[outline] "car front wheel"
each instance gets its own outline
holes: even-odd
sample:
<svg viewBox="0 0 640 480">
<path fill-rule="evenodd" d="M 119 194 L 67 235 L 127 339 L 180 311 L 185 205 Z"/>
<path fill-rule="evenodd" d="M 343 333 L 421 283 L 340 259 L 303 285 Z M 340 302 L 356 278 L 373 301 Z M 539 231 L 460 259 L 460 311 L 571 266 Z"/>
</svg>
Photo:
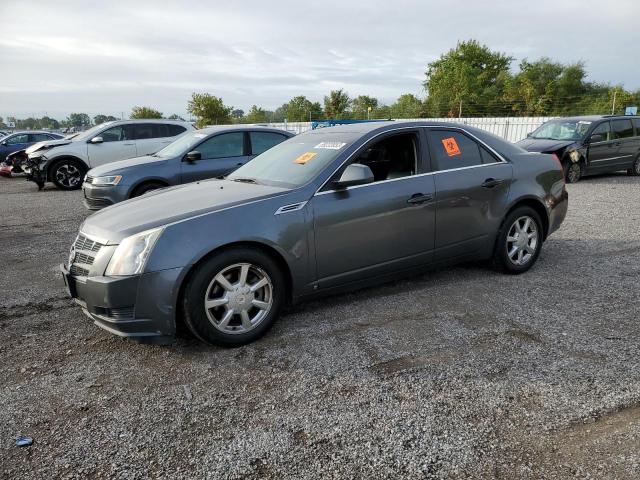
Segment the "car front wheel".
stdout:
<svg viewBox="0 0 640 480">
<path fill-rule="evenodd" d="M 51 168 L 51 179 L 58 188 L 64 190 L 75 190 L 81 187 L 86 170 L 85 166 L 79 161 L 72 159 L 63 159 L 54 163 Z"/>
<path fill-rule="evenodd" d="M 497 269 L 506 273 L 517 274 L 527 271 L 535 264 L 542 248 L 543 236 L 543 230 L 540 218 L 536 211 L 529 207 L 519 207 L 508 215 L 499 231 L 494 253 L 494 265 Z"/>
<path fill-rule="evenodd" d="M 577 183 L 581 179 L 582 175 L 582 167 L 581 163 L 577 162 L 572 162 L 567 164 L 565 168 L 565 177 L 567 183 Z"/>
<path fill-rule="evenodd" d="M 277 319 L 286 297 L 286 284 L 283 274 L 275 261 L 269 256 L 256 249 L 250 248 L 234 248 L 215 255 L 195 268 L 185 286 L 182 304 L 185 324 L 194 335 L 207 343 L 227 347 L 240 346 L 254 341 L 264 335 Z"/>
</svg>

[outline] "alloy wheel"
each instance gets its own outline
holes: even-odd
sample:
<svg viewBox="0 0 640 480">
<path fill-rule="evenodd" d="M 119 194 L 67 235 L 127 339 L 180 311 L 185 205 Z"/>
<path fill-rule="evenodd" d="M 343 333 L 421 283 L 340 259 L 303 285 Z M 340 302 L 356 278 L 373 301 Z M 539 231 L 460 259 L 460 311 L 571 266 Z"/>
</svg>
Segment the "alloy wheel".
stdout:
<svg viewBox="0 0 640 480">
<path fill-rule="evenodd" d="M 514 265 L 521 266 L 526 265 L 534 256 L 539 243 L 539 234 L 537 225 L 534 219 L 529 216 L 521 216 L 511 226 L 508 232 L 506 243 L 507 255 L 509 259 Z"/>
<path fill-rule="evenodd" d="M 204 305 L 206 314 L 211 325 L 218 330 L 227 334 L 243 334 L 255 329 L 267 316 L 273 304 L 273 284 L 268 274 L 263 270 L 255 265 L 248 263 L 237 263 L 225 268 L 217 274 L 209 284 L 205 294 Z"/>
<path fill-rule="evenodd" d="M 568 169 L 567 176 L 568 182 L 570 183 L 574 183 L 578 182 L 581 176 L 581 167 L 579 163 L 571 163 L 571 164 Z"/>
<path fill-rule="evenodd" d="M 81 173 L 78 168 L 71 164 L 62 164 L 56 169 L 55 173 L 56 181 L 65 187 L 69 188 L 76 187 L 81 181 Z"/>
</svg>

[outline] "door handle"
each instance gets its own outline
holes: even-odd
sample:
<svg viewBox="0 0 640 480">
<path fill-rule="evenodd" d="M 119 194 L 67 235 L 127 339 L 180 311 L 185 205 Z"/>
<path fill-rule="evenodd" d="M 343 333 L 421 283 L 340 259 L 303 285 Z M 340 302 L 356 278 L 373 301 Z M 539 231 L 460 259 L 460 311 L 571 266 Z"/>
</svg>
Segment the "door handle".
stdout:
<svg viewBox="0 0 640 480">
<path fill-rule="evenodd" d="M 492 178 L 488 178 L 480 185 L 484 188 L 493 188 L 503 183 L 503 180 L 499 180 Z"/>
<path fill-rule="evenodd" d="M 420 204 L 432 200 L 432 195 L 428 194 L 417 193 L 413 195 L 407 200 L 407 203 L 412 204 Z"/>
<path fill-rule="evenodd" d="M 239 162 L 238 161 L 237 166 L 241 166 L 245 164 L 243 162 Z"/>
<path fill-rule="evenodd" d="M 132 146 L 136 144 L 134 143 L 124 143 L 123 145 L 128 146 Z"/>
</svg>

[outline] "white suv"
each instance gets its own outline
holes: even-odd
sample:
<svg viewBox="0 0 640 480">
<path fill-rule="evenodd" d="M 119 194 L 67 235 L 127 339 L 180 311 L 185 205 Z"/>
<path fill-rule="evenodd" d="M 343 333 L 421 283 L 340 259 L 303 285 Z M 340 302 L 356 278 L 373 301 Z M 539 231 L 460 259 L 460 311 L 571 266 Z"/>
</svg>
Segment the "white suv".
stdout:
<svg viewBox="0 0 640 480">
<path fill-rule="evenodd" d="M 89 169 L 107 163 L 130 158 L 152 154 L 163 148 L 187 131 L 194 130 L 193 125 L 187 122 L 164 120 L 123 120 L 103 123 L 77 135 L 70 139 L 42 142 L 29 147 L 26 151 L 31 165 L 37 165 L 37 168 L 25 168 L 35 182 L 41 184 L 48 181 L 54 182 L 59 189 L 71 190 L 80 188 L 85 174 Z"/>
</svg>

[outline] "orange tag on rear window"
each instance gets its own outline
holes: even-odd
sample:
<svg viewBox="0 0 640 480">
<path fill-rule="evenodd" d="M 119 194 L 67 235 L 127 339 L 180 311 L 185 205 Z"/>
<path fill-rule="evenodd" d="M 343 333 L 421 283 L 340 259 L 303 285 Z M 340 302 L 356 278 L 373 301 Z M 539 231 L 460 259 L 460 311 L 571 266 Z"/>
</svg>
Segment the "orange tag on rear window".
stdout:
<svg viewBox="0 0 640 480">
<path fill-rule="evenodd" d="M 448 156 L 450 157 L 462 154 L 454 137 L 450 137 L 448 138 L 442 139 L 442 143 Z"/>
<path fill-rule="evenodd" d="M 304 165 L 305 164 L 310 160 L 316 156 L 318 154 L 315 152 L 306 152 L 295 159 L 293 163 L 300 164 Z"/>
</svg>

